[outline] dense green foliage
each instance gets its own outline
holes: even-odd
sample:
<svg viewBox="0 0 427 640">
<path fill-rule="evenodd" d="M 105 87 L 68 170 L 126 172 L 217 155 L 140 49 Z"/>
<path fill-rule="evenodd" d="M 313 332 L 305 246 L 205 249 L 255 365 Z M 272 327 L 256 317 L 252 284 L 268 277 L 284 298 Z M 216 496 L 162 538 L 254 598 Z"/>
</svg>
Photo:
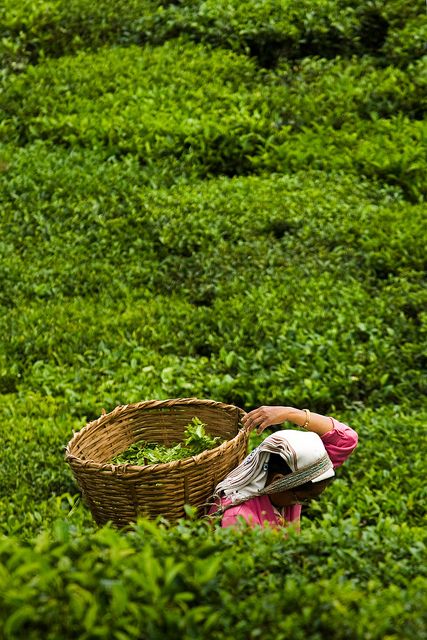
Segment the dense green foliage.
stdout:
<svg viewBox="0 0 427 640">
<path fill-rule="evenodd" d="M 137 160 L 142 180 L 154 187 L 181 178 L 243 175 L 267 171 L 292 172 L 311 168 L 331 171 L 340 170 L 399 186 L 412 202 L 422 200 L 426 192 L 426 178 L 424 169 L 426 124 L 422 117 L 426 107 L 427 57 L 421 58 L 402 70 L 394 67 L 378 68 L 371 57 L 327 60 L 310 57 L 296 63 L 286 61 L 270 72 L 257 68 L 255 61 L 239 54 L 174 40 L 160 47 L 136 47 L 103 49 L 93 54 L 84 53 L 47 61 L 9 79 L 0 100 L 4 115 L 0 130 L 4 140 L 14 145 L 27 146 L 41 139 L 52 146 L 68 149 L 89 149 L 100 156 L 99 160 Z"/>
<path fill-rule="evenodd" d="M 94 50 L 105 45 L 160 44 L 184 33 L 194 41 L 235 50 L 256 57 L 264 67 L 273 65 L 281 58 L 296 59 L 311 56 L 333 57 L 337 55 L 374 54 L 382 65 L 390 60 L 395 64 L 404 66 L 413 59 L 426 53 L 426 35 L 427 21 L 421 2 L 408 3 L 404 0 L 372 0 L 365 2 L 358 0 L 302 0 L 297 3 L 286 0 L 249 0 L 243 4 L 237 0 L 179 0 L 175 2 L 152 0 L 119 0 L 113 5 L 107 0 L 90 3 L 84 0 L 21 0 L 18 4 L 13 0 L 4 0 L 0 15 L 0 26 L 2 37 L 0 52 L 4 66 L 16 70 L 47 57 L 57 57 L 89 48 Z"/>
<path fill-rule="evenodd" d="M 41 536 L 32 548 L 23 548 L 5 539 L 0 543 L 0 555 L 3 565 L 0 584 L 8 586 L 7 621 L 4 630 L 5 638 L 18 637 L 24 630 L 27 638 L 132 638 L 156 640 L 163 638 L 234 638 L 241 640 L 260 637 L 303 640 L 308 637 L 317 640 L 329 637 L 345 640 L 352 638 L 425 638 L 425 579 L 419 571 L 423 558 L 423 532 L 419 531 L 417 543 L 413 539 L 414 529 L 382 519 L 375 527 L 360 527 L 358 521 L 348 521 L 345 526 L 321 533 L 308 529 L 299 536 L 271 531 L 213 531 L 202 523 L 197 525 L 183 524 L 170 531 L 144 521 L 126 538 L 107 528 L 90 536 L 77 535 L 65 522 L 58 523 L 52 537 Z"/>
<path fill-rule="evenodd" d="M 0 639 L 131 638 L 304 638 L 416 640 L 426 638 L 425 485 L 427 318 L 425 194 L 427 170 L 426 148 L 427 22 L 423 5 L 400 0 L 235 1 L 79 0 L 4 1 L 0 9 L 0 442 Z M 306 406 L 349 422 L 359 433 L 360 445 L 328 490 L 303 514 L 301 534 L 266 531 L 224 531 L 192 518 L 173 527 L 142 520 L 128 533 L 95 527 L 62 456 L 74 429 L 118 405 L 152 398 L 198 396 L 233 403 L 247 410 L 264 403 Z"/>
</svg>

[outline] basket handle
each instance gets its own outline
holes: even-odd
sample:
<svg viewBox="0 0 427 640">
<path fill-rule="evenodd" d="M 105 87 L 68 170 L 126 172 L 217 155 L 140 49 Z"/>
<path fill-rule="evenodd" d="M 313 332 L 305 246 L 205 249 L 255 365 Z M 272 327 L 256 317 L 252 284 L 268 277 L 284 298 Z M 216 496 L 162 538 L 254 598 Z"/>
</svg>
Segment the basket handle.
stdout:
<svg viewBox="0 0 427 640">
<path fill-rule="evenodd" d="M 254 426 L 248 426 L 250 425 L 244 426 L 243 424 L 243 429 L 247 434 L 248 435 L 254 430 Z M 243 416 L 248 415 L 247 414 L 247 412 L 243 410 L 243 415 L 240 419 L 240 421 Z"/>
</svg>

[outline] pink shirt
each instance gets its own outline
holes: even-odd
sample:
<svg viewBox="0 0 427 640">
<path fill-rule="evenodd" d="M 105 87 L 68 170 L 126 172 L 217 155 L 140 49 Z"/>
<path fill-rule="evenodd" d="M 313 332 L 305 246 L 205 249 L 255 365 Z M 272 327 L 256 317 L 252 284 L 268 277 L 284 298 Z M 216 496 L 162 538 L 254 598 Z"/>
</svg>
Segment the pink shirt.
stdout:
<svg viewBox="0 0 427 640">
<path fill-rule="evenodd" d="M 236 525 L 238 517 L 242 517 L 252 526 L 258 525 L 263 526 L 267 525 L 277 527 L 292 523 L 299 529 L 301 510 L 300 504 L 284 507 L 283 516 L 274 508 L 268 496 L 264 495 L 250 499 L 242 504 L 227 509 L 222 517 L 221 526 L 226 527 Z M 358 441 L 357 433 L 348 426 L 331 418 L 334 428 L 321 437 L 326 450 L 333 464 L 334 469 L 340 466 L 350 455 L 357 445 Z M 228 498 L 221 498 L 221 505 L 231 504 Z M 209 513 L 214 514 L 217 508 L 213 507 Z"/>
</svg>

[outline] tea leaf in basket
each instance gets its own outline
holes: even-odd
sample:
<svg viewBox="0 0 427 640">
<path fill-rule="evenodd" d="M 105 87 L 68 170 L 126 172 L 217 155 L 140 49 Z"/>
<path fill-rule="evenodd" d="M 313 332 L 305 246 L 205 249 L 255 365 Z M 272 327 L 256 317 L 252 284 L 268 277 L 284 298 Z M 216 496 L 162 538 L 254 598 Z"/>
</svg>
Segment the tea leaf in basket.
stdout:
<svg viewBox="0 0 427 640">
<path fill-rule="evenodd" d="M 219 445 L 223 438 L 209 436 L 205 430 L 206 425 L 198 418 L 194 417 L 190 423 L 186 426 L 184 433 L 184 441 L 170 447 L 156 443 L 149 443 L 142 440 L 133 444 L 123 452 L 115 456 L 111 461 L 114 464 L 131 464 L 141 466 L 149 464 L 166 463 L 190 457 L 211 449 Z"/>
<path fill-rule="evenodd" d="M 184 441 L 187 446 L 192 448 L 194 455 L 218 446 L 222 439 L 219 437 L 212 437 L 205 433 L 205 424 L 195 417 L 187 427 L 184 434 L 186 439 Z"/>
</svg>

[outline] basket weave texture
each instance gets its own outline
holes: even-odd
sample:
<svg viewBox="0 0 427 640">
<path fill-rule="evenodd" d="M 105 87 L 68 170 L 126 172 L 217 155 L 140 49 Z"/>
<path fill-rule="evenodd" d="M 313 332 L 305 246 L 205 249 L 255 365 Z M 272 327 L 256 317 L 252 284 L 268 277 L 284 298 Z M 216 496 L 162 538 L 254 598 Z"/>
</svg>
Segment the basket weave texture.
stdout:
<svg viewBox="0 0 427 640">
<path fill-rule="evenodd" d="M 160 401 L 155 400 L 121 406 L 91 422 L 73 436 L 66 448 L 65 456 L 96 522 L 101 525 L 111 520 L 117 527 L 125 526 L 140 516 L 152 518 L 163 516 L 172 523 L 185 515 L 184 505 L 188 504 L 201 511 L 211 496 L 215 487 L 246 455 L 249 431 L 241 426 L 241 419 L 246 413 L 238 407 L 213 401 L 194 398 L 186 398 Z M 185 428 L 194 416 L 205 422 L 207 434 L 220 437 L 226 440 L 217 447 L 190 458 L 166 463 L 141 466 L 126 464 L 114 465 L 109 462 L 112 458 L 140 440 L 159 443 L 170 446 L 183 440 Z"/>
</svg>

